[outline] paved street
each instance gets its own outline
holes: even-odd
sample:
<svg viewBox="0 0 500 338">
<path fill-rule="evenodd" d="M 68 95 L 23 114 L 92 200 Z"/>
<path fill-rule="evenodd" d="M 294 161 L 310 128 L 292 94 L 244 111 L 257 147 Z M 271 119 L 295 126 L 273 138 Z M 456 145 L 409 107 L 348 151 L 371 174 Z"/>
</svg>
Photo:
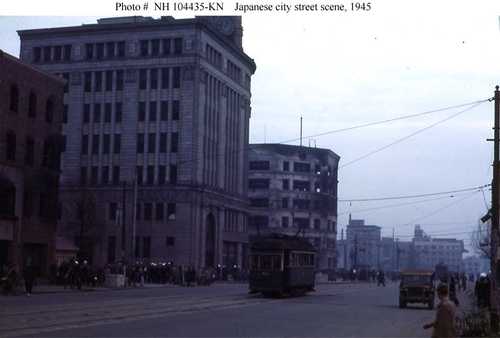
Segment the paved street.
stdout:
<svg viewBox="0 0 500 338">
<path fill-rule="evenodd" d="M 362 283 L 358 284 L 326 284 L 317 286 L 317 291 L 303 297 L 273 299 L 247 294 L 247 287 L 243 284 L 219 284 L 208 287 L 181 288 L 171 287 L 81 292 L 68 292 L 57 294 L 36 294 L 31 297 L 24 296 L 0 298 L 0 336 L 73 337 L 93 336 L 106 337 L 136 337 L 159 336 L 182 337 L 269 337 L 373 336 L 412 337 L 429 336 L 431 332 L 421 329 L 422 325 L 433 318 L 434 312 L 418 306 L 402 310 L 397 307 L 398 284 L 390 284 L 384 288 Z"/>
</svg>

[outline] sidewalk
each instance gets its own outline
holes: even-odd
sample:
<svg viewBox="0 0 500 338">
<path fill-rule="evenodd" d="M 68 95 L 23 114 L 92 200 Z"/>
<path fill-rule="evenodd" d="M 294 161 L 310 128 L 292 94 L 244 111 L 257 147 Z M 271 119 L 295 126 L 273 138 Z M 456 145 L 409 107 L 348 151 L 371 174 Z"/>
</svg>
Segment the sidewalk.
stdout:
<svg viewBox="0 0 500 338">
<path fill-rule="evenodd" d="M 115 288 L 101 287 L 92 287 L 82 286 L 81 290 L 74 288 L 67 287 L 65 288 L 61 285 L 40 284 L 42 285 L 34 285 L 33 290 L 33 295 L 40 294 L 54 294 L 75 293 L 79 292 L 110 291 L 131 290 L 135 290 L 157 288 L 168 288 L 179 287 L 178 285 L 166 284 L 144 284 L 144 286 Z M 16 295 L 24 295 L 24 288 L 19 287 L 16 291 Z"/>
</svg>

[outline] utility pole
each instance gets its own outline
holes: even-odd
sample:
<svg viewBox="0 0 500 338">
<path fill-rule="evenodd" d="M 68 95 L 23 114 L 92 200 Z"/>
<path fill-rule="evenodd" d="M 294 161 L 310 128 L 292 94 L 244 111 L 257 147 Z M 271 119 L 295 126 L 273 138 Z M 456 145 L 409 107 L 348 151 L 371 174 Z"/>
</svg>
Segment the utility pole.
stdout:
<svg viewBox="0 0 500 338">
<path fill-rule="evenodd" d="M 357 269 L 357 259 L 358 247 L 357 234 L 355 234 L 355 239 L 354 243 L 355 244 L 354 253 L 354 268 Z"/>
<path fill-rule="evenodd" d="M 399 239 L 399 237 L 396 241 L 396 255 L 397 253 L 396 260 L 396 271 L 400 272 L 399 271 L 400 259 L 400 255 L 399 242 L 398 244 Z"/>
<path fill-rule="evenodd" d="M 342 229 L 342 240 L 344 248 L 344 269 L 347 269 L 347 242 L 348 244 L 347 238 L 347 234 L 344 242 L 344 229 Z"/>
<path fill-rule="evenodd" d="M 138 173 L 136 173 L 134 181 L 134 186 L 133 213 L 131 242 L 132 248 L 130 255 L 131 261 L 132 262 L 134 261 L 136 257 L 135 253 L 136 249 L 136 235 L 137 213 L 138 190 L 137 174 Z"/>
<path fill-rule="evenodd" d="M 395 230 L 393 226 L 392 237 L 392 247 L 391 264 L 391 268 L 394 272 L 396 270 L 396 266 L 395 261 L 396 260 L 395 253 Z"/>
<path fill-rule="evenodd" d="M 123 181 L 122 186 L 122 206 L 121 219 L 122 227 L 121 242 L 122 256 L 122 260 L 124 260 L 126 256 L 125 255 L 125 244 L 126 240 L 125 239 L 125 217 L 126 213 L 125 211 L 126 187 L 126 183 L 127 182 Z"/>
<path fill-rule="evenodd" d="M 497 288 L 497 257 L 498 245 L 499 223 L 499 175 L 498 171 L 499 159 L 500 127 L 500 94 L 499 87 L 497 84 L 494 94 L 494 111 L 495 115 L 494 120 L 494 157 L 493 168 L 492 191 L 492 211 L 491 234 L 491 251 L 490 260 L 491 272 L 490 285 L 491 295 L 490 302 L 491 306 L 490 311 L 490 315 L 491 329 L 493 334 L 497 334 L 499 327 Z"/>
<path fill-rule="evenodd" d="M 300 147 L 302 147 L 302 121 L 303 119 L 301 115 L 300 120 Z"/>
</svg>

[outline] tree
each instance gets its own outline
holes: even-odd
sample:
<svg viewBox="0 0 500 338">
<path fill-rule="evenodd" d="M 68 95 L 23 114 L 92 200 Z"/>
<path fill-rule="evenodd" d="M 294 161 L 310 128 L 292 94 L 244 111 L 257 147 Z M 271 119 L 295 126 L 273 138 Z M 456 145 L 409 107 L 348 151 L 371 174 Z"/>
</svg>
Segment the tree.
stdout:
<svg viewBox="0 0 500 338">
<path fill-rule="evenodd" d="M 95 241 L 99 239 L 99 231 L 97 215 L 97 211 L 96 192 L 89 189 L 82 188 L 76 191 L 68 190 L 62 193 L 61 199 L 63 210 L 63 219 L 60 223 L 60 231 L 65 234 L 70 236 L 74 236 L 76 244 L 79 248 L 78 255 L 80 259 L 91 259 Z"/>
<path fill-rule="evenodd" d="M 485 223 L 478 221 L 477 229 L 471 233 L 471 245 L 476 253 L 481 257 L 487 258 L 489 259 L 491 255 L 490 242 L 491 244 L 490 237 L 491 221 L 489 220 Z"/>
</svg>

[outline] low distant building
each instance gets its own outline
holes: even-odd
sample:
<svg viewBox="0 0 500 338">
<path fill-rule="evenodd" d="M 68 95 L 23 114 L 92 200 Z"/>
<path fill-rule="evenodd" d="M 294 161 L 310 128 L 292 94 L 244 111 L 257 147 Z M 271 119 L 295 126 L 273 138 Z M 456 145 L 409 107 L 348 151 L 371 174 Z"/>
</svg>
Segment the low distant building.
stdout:
<svg viewBox="0 0 500 338">
<path fill-rule="evenodd" d="M 372 270 L 379 269 L 380 265 L 381 233 L 381 227 L 376 225 L 366 225 L 364 220 L 358 219 L 360 220 L 352 219 L 349 215 L 349 223 L 346 228 L 346 235 L 349 259 L 348 268 L 360 268 Z"/>
<path fill-rule="evenodd" d="M 341 239 L 336 241 L 336 258 L 337 264 L 336 269 L 339 270 L 349 269 L 348 261 L 349 257 L 348 259 L 347 241 L 345 239 Z M 343 228 L 342 231 L 343 233 Z"/>
<path fill-rule="evenodd" d="M 63 112 L 63 95 L 64 81 L 60 78 L 45 73 L 0 50 L 0 125 L 0 269 L 9 263 L 15 264 L 19 270 L 28 263 L 42 274 L 46 273 L 50 264 L 54 263 L 56 226 L 58 213 L 58 183 L 60 171 L 60 153 L 64 144 L 61 138 L 61 127 Z"/>
<path fill-rule="evenodd" d="M 450 271 L 454 271 L 457 272 L 462 271 L 462 255 L 467 252 L 464 248 L 463 240 L 459 240 L 452 238 L 432 238 L 426 234 L 420 226 L 416 224 L 415 228 L 413 241 L 412 241 L 416 263 L 416 268 L 425 269 L 434 269 L 436 265 L 441 263 L 446 265 Z"/>
<path fill-rule="evenodd" d="M 308 238 L 318 251 L 316 266 L 320 270 L 334 270 L 336 263 L 336 252 L 335 245 L 337 230 L 337 176 L 338 164 L 340 157 L 331 150 L 325 149 L 279 144 L 251 144 L 249 152 L 249 170 L 248 193 L 250 205 L 249 212 L 249 230 L 252 234 L 256 235 L 274 232 L 290 235 L 299 235 Z"/>
<path fill-rule="evenodd" d="M 394 239 L 391 237 L 381 237 L 380 248 L 378 254 L 379 268 L 385 271 L 390 271 L 395 270 L 396 263 L 395 256 L 396 248 Z"/>
</svg>

